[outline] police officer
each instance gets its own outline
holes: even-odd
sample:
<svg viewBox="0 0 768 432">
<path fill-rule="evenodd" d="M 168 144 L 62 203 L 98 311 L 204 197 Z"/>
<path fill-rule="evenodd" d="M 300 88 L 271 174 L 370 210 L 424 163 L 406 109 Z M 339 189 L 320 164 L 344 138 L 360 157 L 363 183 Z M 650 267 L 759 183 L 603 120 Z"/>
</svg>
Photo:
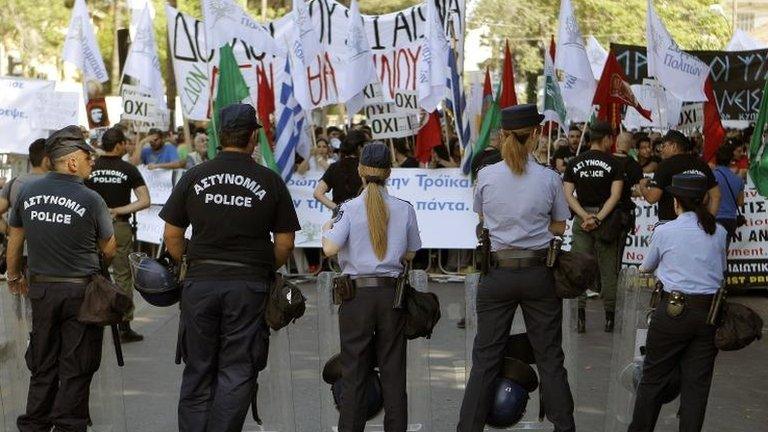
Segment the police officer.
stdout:
<svg viewBox="0 0 768 432">
<path fill-rule="evenodd" d="M 653 432 L 661 408 L 660 395 L 671 376 L 679 370 L 681 387 L 679 418 L 679 430 L 685 432 L 701 431 L 704 419 L 717 349 L 714 343 L 716 327 L 706 323 L 715 292 L 722 286 L 726 267 L 726 230 L 716 222 L 704 203 L 704 198 L 710 189 L 707 177 L 691 174 L 680 174 L 673 177 L 671 185 L 665 189 L 673 198 L 673 205 L 677 218 L 655 229 L 648 253 L 640 267 L 640 272 L 653 272 L 663 285 L 661 300 L 653 313 L 648 331 L 642 377 L 637 392 L 632 422 L 629 427 L 630 432 Z"/>
<path fill-rule="evenodd" d="M 112 264 L 115 282 L 127 293 L 133 293 L 133 282 L 128 259 L 128 255 L 133 251 L 133 232 L 129 220 L 132 214 L 150 206 L 150 197 L 148 189 L 141 174 L 135 166 L 121 159 L 127 152 L 126 148 L 128 141 L 121 129 L 112 127 L 105 132 L 101 139 L 104 154 L 97 158 L 90 178 L 86 181 L 86 185 L 97 192 L 105 201 L 113 218 L 113 225 L 117 247 L 117 252 Z M 123 342 L 143 341 L 143 336 L 131 329 L 130 322 L 133 318 L 133 310 L 125 318 L 125 322 L 120 325 L 120 337 Z M 131 190 L 137 197 L 136 201 L 131 201 Z"/>
<path fill-rule="evenodd" d="M 26 411 L 17 421 L 19 431 L 28 432 L 55 430 L 85 432 L 89 421 L 88 408 L 90 381 L 100 364 L 102 347 L 103 327 L 83 324 L 76 319 L 83 300 L 85 289 L 92 276 L 100 271 L 99 253 L 106 262 L 110 261 L 116 252 L 111 215 L 104 200 L 83 184 L 90 175 L 95 151 L 85 142 L 78 126 L 69 126 L 54 133 L 47 139 L 45 149 L 54 170 L 41 179 L 28 184 L 18 195 L 18 205 L 13 207 L 10 220 L 11 229 L 8 256 L 8 285 L 12 293 L 28 295 L 32 305 L 32 333 L 26 359 L 31 375 Z M 21 255 L 25 238 L 28 246 L 28 280 L 21 271 Z"/>
<path fill-rule="evenodd" d="M 403 271 L 403 260 L 410 260 L 422 246 L 415 211 L 410 204 L 389 195 L 385 185 L 391 171 L 391 154 L 388 147 L 379 141 L 365 145 L 362 151 L 358 172 L 364 186 L 363 192 L 357 197 L 342 204 L 335 218 L 324 225 L 322 243 L 324 252 L 329 256 L 337 254 L 342 273 L 349 276 L 357 289 L 354 297 L 343 302 L 339 310 L 339 323 L 343 388 L 341 399 L 339 426 L 339 432 L 362 432 L 365 427 L 367 406 L 365 384 L 375 358 L 380 370 L 385 413 L 384 428 L 387 432 L 405 431 L 407 424 L 405 315 L 402 310 L 394 308 L 396 279 Z"/>
<path fill-rule="evenodd" d="M 269 334 L 264 318 L 265 301 L 275 270 L 286 262 L 294 246 L 295 231 L 301 229 L 287 188 L 279 175 L 255 162 L 251 156 L 255 146 L 254 133 L 259 127 L 254 107 L 244 104 L 233 104 L 224 108 L 220 116 L 219 140 L 223 149 L 215 158 L 194 167 L 185 173 L 174 188 L 159 216 L 166 222 L 164 240 L 169 253 L 178 262 L 186 252 L 188 268 L 181 295 L 182 349 L 185 364 L 179 402 L 179 429 L 183 432 L 241 431 L 256 382 L 256 365 L 266 359 Z M 185 253 L 184 232 L 192 225 L 192 236 Z"/>
<path fill-rule="evenodd" d="M 653 204 L 658 202 L 658 215 L 660 224 L 676 218 L 672 195 L 665 189 L 671 184 L 673 176 L 683 173 L 694 174 L 706 177 L 708 189 L 706 196 L 706 205 L 712 215 L 717 215 L 721 194 L 717 181 L 709 166 L 696 155 L 691 153 L 693 146 L 690 140 L 683 134 L 676 130 L 670 130 L 663 138 L 661 149 L 662 161 L 654 174 L 653 181 L 649 179 L 644 179 L 639 182 L 638 191 L 648 203 Z"/>
<path fill-rule="evenodd" d="M 604 122 L 596 121 L 589 127 L 590 149 L 571 160 L 567 167 L 563 178 L 566 198 L 575 215 L 572 228 L 573 236 L 572 251 L 588 253 L 596 257 L 600 272 L 600 282 L 605 314 L 605 332 L 613 332 L 614 324 L 616 290 L 619 267 L 618 252 L 620 245 L 619 232 L 606 238 L 605 234 L 612 223 L 601 226 L 608 218 L 620 217 L 619 213 L 613 214 L 622 195 L 624 174 L 621 165 L 610 153 L 612 143 L 611 126 Z M 579 296 L 578 311 L 578 330 L 581 334 L 586 331 L 586 294 Z"/>
<path fill-rule="evenodd" d="M 479 171 L 475 190 L 474 209 L 480 216 L 486 229 L 490 231 L 491 247 L 497 265 L 481 279 L 476 298 L 477 329 L 472 356 L 473 364 L 461 408 L 458 432 L 482 432 L 492 402 L 491 393 L 499 376 L 506 343 L 518 304 L 522 308 L 528 333 L 541 379 L 541 385 L 547 417 L 554 425 L 557 432 L 575 431 L 573 415 L 574 405 L 567 378 L 562 347 L 562 301 L 556 297 L 552 270 L 545 265 L 546 250 L 554 236 L 564 234 L 566 219 L 570 216 L 559 174 L 538 164 L 532 156 L 540 134 L 539 125 L 543 119 L 533 104 L 510 107 L 502 110 L 500 142 L 503 161 L 487 166 Z"/>
</svg>

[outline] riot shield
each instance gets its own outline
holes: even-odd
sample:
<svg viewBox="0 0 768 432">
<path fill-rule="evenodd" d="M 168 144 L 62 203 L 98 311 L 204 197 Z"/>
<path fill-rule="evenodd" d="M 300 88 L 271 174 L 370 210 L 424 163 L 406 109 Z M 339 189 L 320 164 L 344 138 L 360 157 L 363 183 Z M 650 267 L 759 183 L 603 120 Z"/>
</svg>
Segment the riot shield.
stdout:
<svg viewBox="0 0 768 432">
<path fill-rule="evenodd" d="M 578 341 L 576 333 L 577 303 L 576 299 L 565 299 L 563 303 L 563 316 L 562 347 L 565 357 L 565 367 L 568 373 L 569 382 L 575 405 L 577 393 L 577 377 L 579 369 L 578 354 Z M 472 354 L 475 336 L 477 331 L 476 296 L 481 276 L 478 272 L 465 276 L 465 300 L 466 308 L 465 345 L 466 349 L 465 380 L 469 378 L 472 365 Z M 507 430 L 551 430 L 552 426 L 546 419 L 539 421 L 540 405 L 540 388 L 530 394 L 525 414 L 519 422 L 512 426 L 505 428 Z M 521 308 L 517 308 L 510 333 L 513 335 L 527 332 Z M 486 430 L 499 429 L 486 426 Z M 534 370 L 537 365 L 533 364 Z M 574 417 L 578 413 L 574 412 Z"/>
<path fill-rule="evenodd" d="M 635 392 L 641 376 L 644 357 L 644 349 L 651 313 L 650 301 L 655 282 L 653 275 L 639 273 L 636 268 L 627 268 L 620 271 L 617 290 L 616 325 L 613 338 L 608 400 L 606 415 L 605 431 L 626 430 L 631 422 L 635 399 Z M 664 423 L 665 416 L 663 412 L 658 424 Z"/>
<path fill-rule="evenodd" d="M 429 341 L 423 338 L 408 341 L 407 356 L 408 432 L 425 432 L 431 430 L 431 405 L 429 359 Z M 332 288 L 334 272 L 323 272 L 318 275 L 317 283 L 318 305 L 318 317 L 319 377 L 323 375 L 323 369 L 327 361 L 340 352 L 340 341 L 338 321 L 338 307 L 333 304 Z M 337 431 L 338 413 L 331 390 L 331 386 L 319 379 L 318 383 L 321 413 L 320 418 L 320 432 Z M 411 284 L 417 291 L 428 291 L 428 277 L 424 270 L 412 270 L 409 275 Z M 382 432 L 384 411 L 367 421 L 365 431 Z"/>
<path fill-rule="evenodd" d="M 24 360 L 32 324 L 31 305 L 27 297 L 11 295 L 4 284 L 0 289 L 0 301 L 2 305 L 2 330 L 0 334 L 0 393 L 2 397 L 3 422 L 0 431 L 16 431 L 16 418 L 25 412 L 30 373 Z M 114 346 L 106 330 L 102 350 L 102 359 L 99 370 L 95 373 L 91 382 L 89 412 L 92 424 L 88 431 L 97 432 L 127 432 L 123 394 L 123 378 L 122 371 L 117 365 Z"/>
</svg>

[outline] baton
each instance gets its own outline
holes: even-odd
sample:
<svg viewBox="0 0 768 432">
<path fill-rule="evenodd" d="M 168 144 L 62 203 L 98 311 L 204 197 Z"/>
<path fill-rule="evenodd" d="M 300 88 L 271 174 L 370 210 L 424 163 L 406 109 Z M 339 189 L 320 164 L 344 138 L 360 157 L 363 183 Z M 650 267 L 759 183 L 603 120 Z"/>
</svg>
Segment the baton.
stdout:
<svg viewBox="0 0 768 432">
<path fill-rule="evenodd" d="M 122 348 L 117 324 L 111 324 L 110 326 L 113 343 L 115 350 L 116 358 L 118 367 L 124 367 L 124 360 Z M 106 267 L 103 261 L 104 260 L 100 260 L 102 276 L 111 281 L 112 279 L 107 266 Z"/>
</svg>

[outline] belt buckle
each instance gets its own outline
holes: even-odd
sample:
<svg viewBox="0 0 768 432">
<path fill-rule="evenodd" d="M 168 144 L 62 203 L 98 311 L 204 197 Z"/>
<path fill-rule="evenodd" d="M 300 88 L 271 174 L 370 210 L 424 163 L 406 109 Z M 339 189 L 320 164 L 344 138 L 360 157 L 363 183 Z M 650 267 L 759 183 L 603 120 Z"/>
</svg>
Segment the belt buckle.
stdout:
<svg viewBox="0 0 768 432">
<path fill-rule="evenodd" d="M 683 312 L 685 308 L 685 295 L 678 291 L 672 291 L 669 295 L 669 297 L 667 301 L 666 310 L 667 315 L 673 318 L 680 316 Z"/>
</svg>

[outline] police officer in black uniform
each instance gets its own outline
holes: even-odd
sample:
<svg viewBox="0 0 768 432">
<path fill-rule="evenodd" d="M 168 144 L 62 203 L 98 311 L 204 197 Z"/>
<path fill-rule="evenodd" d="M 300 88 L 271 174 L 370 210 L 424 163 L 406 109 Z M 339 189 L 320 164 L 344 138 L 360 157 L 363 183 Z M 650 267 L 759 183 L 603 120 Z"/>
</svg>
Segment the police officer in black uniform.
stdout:
<svg viewBox="0 0 768 432">
<path fill-rule="evenodd" d="M 107 130 L 101 138 L 102 148 L 105 152 L 95 162 L 91 176 L 86 182 L 87 186 L 94 190 L 105 200 L 113 217 L 113 225 L 117 247 L 117 252 L 112 263 L 115 282 L 127 293 L 133 294 L 133 282 L 128 259 L 128 255 L 133 251 L 133 232 L 129 219 L 134 213 L 150 206 L 150 197 L 148 189 L 141 174 L 135 166 L 123 160 L 122 157 L 126 154 L 128 141 L 121 129 L 114 127 Z M 133 310 L 125 318 L 125 322 L 119 325 L 121 342 L 131 342 L 143 340 L 143 336 L 131 329 L 130 322 L 133 318 Z M 131 202 L 131 190 L 135 193 L 137 199 Z"/>
<path fill-rule="evenodd" d="M 166 222 L 164 240 L 169 253 L 177 262 L 186 253 L 188 269 L 183 285 L 181 302 L 182 350 L 185 363 L 179 405 L 179 429 L 183 432 L 241 431 L 256 380 L 256 364 L 266 357 L 269 334 L 264 318 L 264 304 L 275 270 L 286 262 L 294 246 L 295 233 L 300 227 L 289 192 L 280 176 L 250 158 L 255 146 L 254 133 L 259 127 L 252 105 L 232 104 L 221 111 L 219 137 L 222 150 L 214 159 L 193 167 L 182 176 L 159 215 Z M 192 225 L 192 236 L 185 253 L 184 231 Z"/>
<path fill-rule="evenodd" d="M 8 284 L 12 293 L 27 294 L 32 304 L 32 331 L 26 359 L 31 375 L 26 411 L 18 420 L 18 429 L 23 432 L 38 432 L 54 430 L 85 432 L 89 421 L 89 390 L 92 377 L 100 366 L 102 347 L 103 327 L 80 323 L 76 318 L 91 276 L 100 272 L 100 258 L 107 262 L 113 258 L 116 249 L 111 215 L 103 199 L 83 184 L 90 175 L 95 151 L 85 142 L 78 126 L 69 126 L 52 134 L 44 147 L 54 169 L 40 180 L 30 183 L 19 192 L 17 205 L 13 207 L 10 219 L 11 228 L 8 255 Z M 28 246 L 28 276 L 22 275 L 21 258 L 25 238 Z"/>
</svg>

